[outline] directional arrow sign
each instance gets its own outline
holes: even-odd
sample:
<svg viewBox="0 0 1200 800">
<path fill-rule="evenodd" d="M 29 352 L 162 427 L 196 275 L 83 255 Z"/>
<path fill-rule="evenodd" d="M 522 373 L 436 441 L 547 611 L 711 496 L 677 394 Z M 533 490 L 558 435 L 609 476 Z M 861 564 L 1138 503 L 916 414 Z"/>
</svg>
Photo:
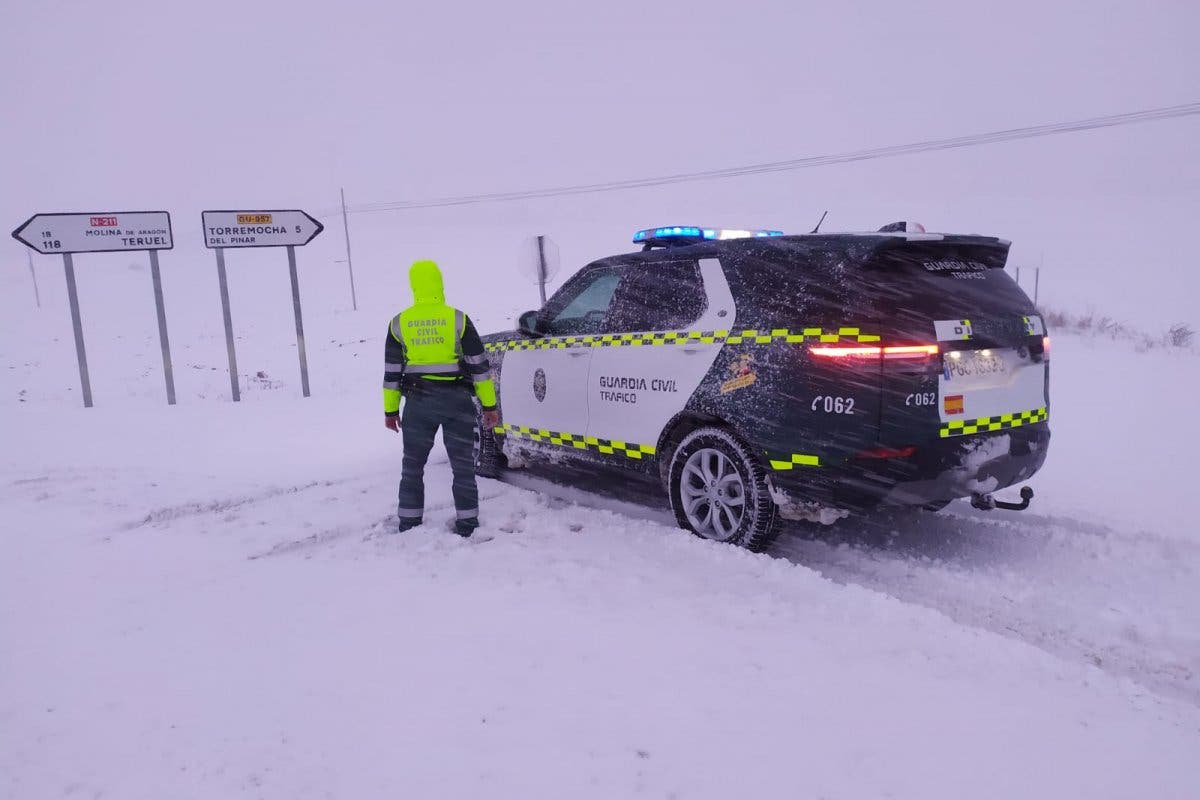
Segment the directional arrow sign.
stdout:
<svg viewBox="0 0 1200 800">
<path fill-rule="evenodd" d="M 201 212 L 206 247 L 211 249 L 230 248 L 293 246 L 304 246 L 323 230 L 323 225 L 304 211 L 294 210 L 223 211 L 213 210 Z"/>
<path fill-rule="evenodd" d="M 169 213 L 164 211 L 142 212 L 45 213 L 35 215 L 12 233 L 14 238 L 40 253 L 49 254 L 153 250 L 165 250 L 174 248 Z"/>
</svg>

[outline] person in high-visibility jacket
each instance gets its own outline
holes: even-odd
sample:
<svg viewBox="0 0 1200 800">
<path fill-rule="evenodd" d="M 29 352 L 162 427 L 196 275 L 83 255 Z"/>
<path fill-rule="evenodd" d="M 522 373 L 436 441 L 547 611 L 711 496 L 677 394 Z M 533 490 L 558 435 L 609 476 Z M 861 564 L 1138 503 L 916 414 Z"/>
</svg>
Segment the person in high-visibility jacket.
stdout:
<svg viewBox="0 0 1200 800">
<path fill-rule="evenodd" d="M 402 474 L 398 495 L 399 532 L 421 525 L 424 508 L 424 468 L 440 426 L 453 475 L 452 490 L 456 511 L 455 532 L 467 538 L 480 523 L 475 468 L 476 411 L 470 388 L 482 407 L 484 425 L 492 429 L 500 425 L 495 388 L 482 342 L 469 316 L 445 303 L 442 274 L 434 261 L 415 261 L 409 274 L 415 304 L 391 319 L 386 338 L 383 395 L 386 428 L 403 434 Z M 399 415 L 402 393 L 405 399 L 403 418 Z"/>
</svg>

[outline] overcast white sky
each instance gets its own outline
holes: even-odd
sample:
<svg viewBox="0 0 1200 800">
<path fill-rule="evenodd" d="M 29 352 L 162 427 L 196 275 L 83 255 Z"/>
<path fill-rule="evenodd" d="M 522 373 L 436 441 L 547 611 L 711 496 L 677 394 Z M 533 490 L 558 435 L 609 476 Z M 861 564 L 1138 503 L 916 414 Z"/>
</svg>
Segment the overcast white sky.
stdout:
<svg viewBox="0 0 1200 800">
<path fill-rule="evenodd" d="M 179 233 L 198 226 L 199 209 L 262 205 L 329 208 L 343 184 L 354 202 L 423 198 L 655 175 L 814 155 L 1177 104 L 1200 100 L 1200 2 L 937 2 L 823 3 L 601 2 L 591 3 L 225 2 L 7 0 L 0 30 L 0 99 L 6 114 L 0 134 L 0 226 L 9 231 L 35 211 L 167 208 Z M 625 249 L 632 229 L 657 224 L 765 224 L 803 231 L 828 207 L 831 228 L 863 229 L 908 216 L 936 229 L 992 233 L 1014 240 L 1014 258 L 1046 260 L 1053 299 L 1112 305 L 1115 315 L 1186 314 L 1200 290 L 1196 250 L 1178 237 L 1200 212 L 1200 117 L 1022 143 L 587 198 L 362 218 L 363 258 L 406 260 L 410 253 L 385 232 L 435 226 L 444 231 L 482 220 L 524 233 L 554 229 L 580 261 Z M 12 241 L 0 246 L 0 265 L 23 268 L 22 248 Z M 1130 269 L 1154 278 L 1154 289 L 1127 288 Z M 188 251 L 206 258 L 197 240 Z"/>
</svg>

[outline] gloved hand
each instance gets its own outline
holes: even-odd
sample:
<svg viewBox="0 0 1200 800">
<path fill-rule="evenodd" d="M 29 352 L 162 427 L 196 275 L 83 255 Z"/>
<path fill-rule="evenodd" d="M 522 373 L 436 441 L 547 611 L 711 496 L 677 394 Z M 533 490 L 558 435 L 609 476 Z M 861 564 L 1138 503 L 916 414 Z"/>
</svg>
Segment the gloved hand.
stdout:
<svg viewBox="0 0 1200 800">
<path fill-rule="evenodd" d="M 485 410 L 483 413 L 483 425 L 486 430 L 493 431 L 501 425 L 501 418 L 499 410 Z"/>
<path fill-rule="evenodd" d="M 398 433 L 400 432 L 400 416 L 389 416 L 385 415 L 385 427 L 389 430 Z"/>
</svg>

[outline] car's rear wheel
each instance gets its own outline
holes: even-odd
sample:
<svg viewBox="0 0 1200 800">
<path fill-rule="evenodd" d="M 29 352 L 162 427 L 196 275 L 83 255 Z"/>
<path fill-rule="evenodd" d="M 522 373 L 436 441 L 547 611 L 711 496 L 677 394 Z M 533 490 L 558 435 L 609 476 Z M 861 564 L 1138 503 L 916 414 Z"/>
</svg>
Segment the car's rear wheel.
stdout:
<svg viewBox="0 0 1200 800">
<path fill-rule="evenodd" d="M 777 509 L 769 494 L 764 471 L 743 443 L 727 430 L 705 426 L 685 436 L 674 451 L 669 472 L 669 488 L 672 507 L 679 525 L 704 538 L 737 545 L 756 551 L 763 549 L 774 538 L 778 525 Z"/>
</svg>

